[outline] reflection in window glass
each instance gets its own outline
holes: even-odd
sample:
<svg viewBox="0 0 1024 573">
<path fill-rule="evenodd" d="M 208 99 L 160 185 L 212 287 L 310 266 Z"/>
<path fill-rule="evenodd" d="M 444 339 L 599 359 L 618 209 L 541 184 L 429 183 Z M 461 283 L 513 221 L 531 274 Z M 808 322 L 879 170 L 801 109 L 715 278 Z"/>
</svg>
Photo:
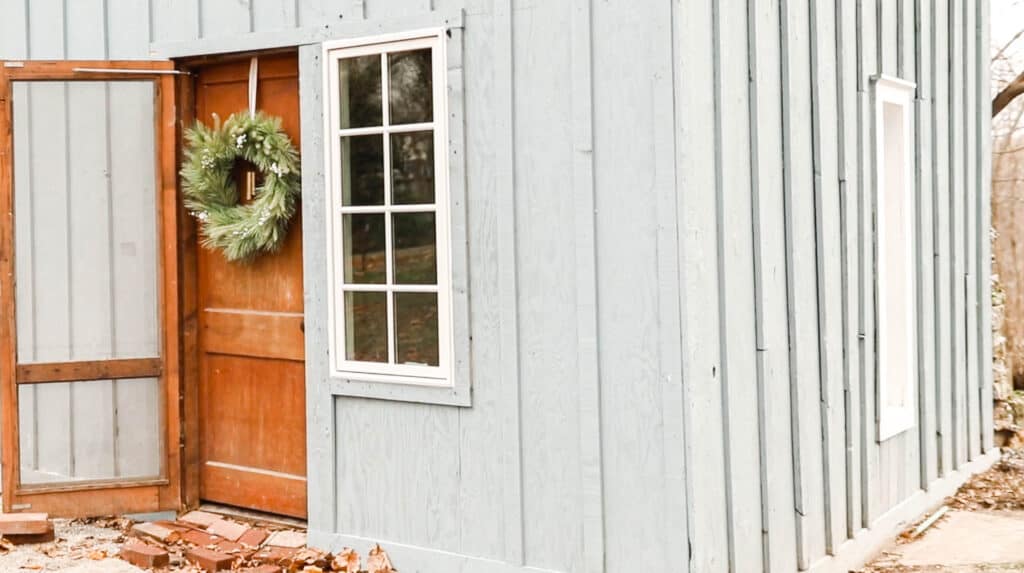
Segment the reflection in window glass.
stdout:
<svg viewBox="0 0 1024 573">
<path fill-rule="evenodd" d="M 388 318 L 386 292 L 354 292 L 350 291 L 345 293 L 346 325 L 346 358 L 350 360 L 370 362 L 388 362 L 387 325 Z"/>
<path fill-rule="evenodd" d="M 382 125 L 381 64 L 380 55 L 372 55 L 341 59 L 339 65 L 340 122 L 342 129 L 349 128 L 368 127 Z"/>
<path fill-rule="evenodd" d="M 342 137 L 341 153 L 343 204 L 357 206 L 380 205 L 384 204 L 384 159 L 383 138 L 379 135 Z"/>
<path fill-rule="evenodd" d="M 396 364 L 413 364 L 437 366 L 439 354 L 438 333 L 438 314 L 437 295 L 433 293 L 395 293 L 395 303 L 396 325 L 395 330 Z"/>
<path fill-rule="evenodd" d="M 434 202 L 434 135 L 432 131 L 404 133 L 391 136 L 392 176 L 392 200 L 394 204 L 428 204 Z"/>
<path fill-rule="evenodd" d="M 435 214 L 431 212 L 425 213 L 403 213 L 393 215 L 392 227 L 394 256 L 394 283 L 399 284 L 433 284 L 437 283 L 436 262 L 436 237 Z"/>
<path fill-rule="evenodd" d="M 432 53 L 429 49 L 389 53 L 390 96 L 390 104 L 389 111 L 391 124 L 421 123 L 431 122 L 433 118 L 432 81 Z"/>
<path fill-rule="evenodd" d="M 382 284 L 386 282 L 385 236 L 385 220 L 383 214 L 345 214 L 343 218 L 345 284 Z"/>
</svg>

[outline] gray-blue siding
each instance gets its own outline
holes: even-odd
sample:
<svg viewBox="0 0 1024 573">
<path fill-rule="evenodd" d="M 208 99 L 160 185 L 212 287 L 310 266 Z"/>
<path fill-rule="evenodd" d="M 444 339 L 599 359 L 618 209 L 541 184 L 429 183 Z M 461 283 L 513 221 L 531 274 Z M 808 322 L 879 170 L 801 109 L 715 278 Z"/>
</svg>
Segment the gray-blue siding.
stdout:
<svg viewBox="0 0 1024 573">
<path fill-rule="evenodd" d="M 989 290 L 988 2 L 984 0 L 668 0 L 639 7 L 635 0 L 0 0 L 0 59 L 146 59 L 153 43 L 219 38 L 228 44 L 250 32 L 299 28 L 360 31 L 359 21 L 388 21 L 463 10 L 464 134 L 473 405 L 465 408 L 332 396 L 326 377 L 326 291 L 320 146 L 318 49 L 302 50 L 311 530 L 326 544 L 385 542 L 402 570 L 427 572 L 544 570 L 581 573 L 645 571 L 845 571 L 894 529 L 955 486 L 965 472 L 991 461 Z M 915 428 L 880 444 L 876 440 L 873 204 L 875 151 L 869 77 L 882 72 L 918 83 L 914 127 L 916 149 L 919 414 Z"/>
</svg>

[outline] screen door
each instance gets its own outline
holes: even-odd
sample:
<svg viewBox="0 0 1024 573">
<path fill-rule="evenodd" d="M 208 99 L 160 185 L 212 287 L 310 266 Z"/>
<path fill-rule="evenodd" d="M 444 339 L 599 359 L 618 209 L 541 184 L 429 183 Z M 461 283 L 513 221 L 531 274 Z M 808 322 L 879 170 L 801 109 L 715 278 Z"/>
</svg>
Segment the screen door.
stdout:
<svg viewBox="0 0 1024 573">
<path fill-rule="evenodd" d="M 155 510 L 177 497 L 167 491 L 178 470 L 169 463 L 169 422 L 177 419 L 168 400 L 177 353 L 175 255 L 164 247 L 175 238 L 174 155 L 173 76 L 161 73 L 168 64 L 103 62 L 98 66 L 73 62 L 5 62 L 0 86 L 7 123 L 0 204 L 5 217 L 0 255 L 4 280 L 0 288 L 4 324 L 0 333 L 6 357 L 13 356 L 14 367 L 1 370 L 4 388 L 4 510 L 42 510 L 67 515 L 106 514 L 127 510 Z M 96 490 L 129 487 L 133 495 L 111 497 Z"/>
</svg>

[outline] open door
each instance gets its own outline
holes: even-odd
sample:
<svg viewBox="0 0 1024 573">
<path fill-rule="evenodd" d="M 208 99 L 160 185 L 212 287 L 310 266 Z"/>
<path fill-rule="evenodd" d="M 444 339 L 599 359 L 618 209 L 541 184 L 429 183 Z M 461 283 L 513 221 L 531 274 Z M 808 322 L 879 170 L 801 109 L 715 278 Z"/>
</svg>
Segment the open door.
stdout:
<svg viewBox="0 0 1024 573">
<path fill-rule="evenodd" d="M 180 499 L 179 364 L 179 303 L 177 244 L 175 74 L 171 62 L 73 62 L 0 62 L 0 393 L 4 511 L 43 511 L 63 517 L 178 509 Z"/>
</svg>

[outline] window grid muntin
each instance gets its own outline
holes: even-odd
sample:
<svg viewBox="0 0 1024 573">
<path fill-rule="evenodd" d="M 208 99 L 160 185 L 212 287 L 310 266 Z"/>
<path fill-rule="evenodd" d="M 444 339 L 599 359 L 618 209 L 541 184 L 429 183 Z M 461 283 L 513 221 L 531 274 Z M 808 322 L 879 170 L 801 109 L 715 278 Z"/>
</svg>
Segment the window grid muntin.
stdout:
<svg viewBox="0 0 1024 573">
<path fill-rule="evenodd" d="M 447 210 L 438 208 L 448 200 L 447 179 L 447 145 L 443 122 L 438 124 L 438 118 L 446 117 L 444 49 L 443 32 L 424 37 L 328 50 L 328 90 L 331 95 L 329 132 L 335 134 L 329 154 L 333 172 L 329 178 L 332 188 L 328 194 L 334 215 L 330 217 L 329 248 L 335 251 L 330 272 L 332 295 L 332 369 L 336 375 L 356 374 L 361 380 L 423 385 L 450 385 L 451 317 L 449 220 Z M 389 54 L 420 49 L 431 49 L 432 122 L 390 125 L 390 79 Z M 436 293 L 438 332 L 438 366 L 395 364 L 396 350 L 395 293 Z M 341 154 L 336 152 L 343 137 L 380 134 L 384 139 L 384 205 L 344 206 L 341 184 Z M 341 60 L 371 54 L 379 55 L 381 62 L 382 126 L 340 129 L 340 113 L 338 65 Z M 391 134 L 427 131 L 433 134 L 434 170 L 434 203 L 393 205 Z M 434 245 L 437 277 L 434 284 L 394 285 L 393 217 L 394 213 L 433 213 L 435 222 Z M 387 292 L 388 363 L 360 362 L 347 359 L 345 292 Z M 386 284 L 351 284 L 344 281 L 345 247 L 341 219 L 345 214 L 384 214 L 385 220 L 385 258 Z"/>
</svg>

